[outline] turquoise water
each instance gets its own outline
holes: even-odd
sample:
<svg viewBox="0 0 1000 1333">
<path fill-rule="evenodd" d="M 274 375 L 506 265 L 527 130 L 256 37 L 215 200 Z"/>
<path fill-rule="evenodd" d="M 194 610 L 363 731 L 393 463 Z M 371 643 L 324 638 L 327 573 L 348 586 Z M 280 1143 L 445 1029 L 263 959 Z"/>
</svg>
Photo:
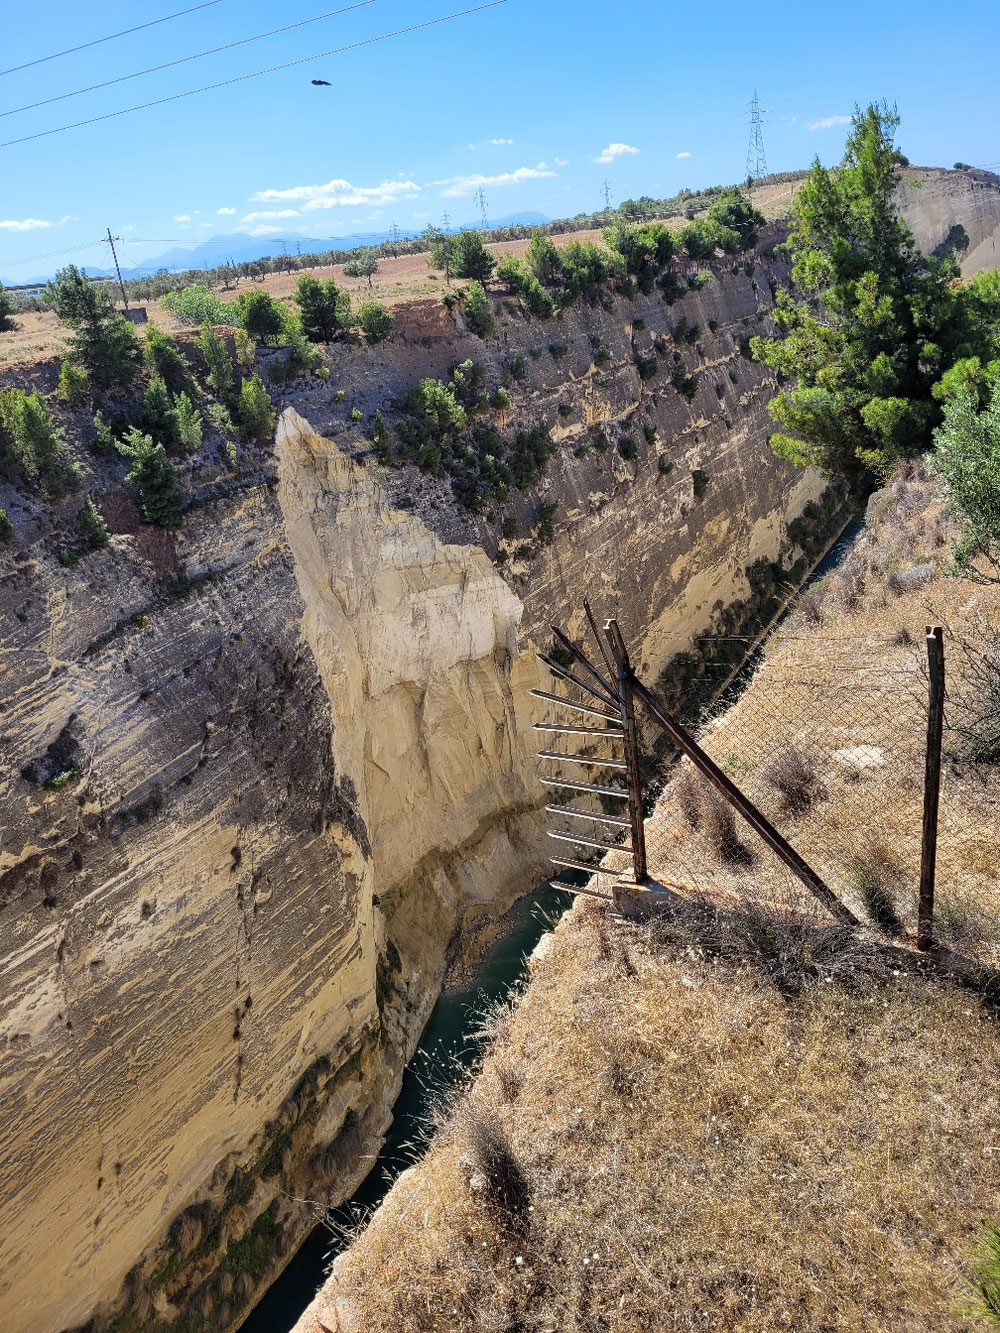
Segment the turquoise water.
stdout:
<svg viewBox="0 0 1000 1333">
<path fill-rule="evenodd" d="M 393 1122 L 384 1146 L 354 1197 L 332 1215 L 332 1226 L 316 1226 L 291 1261 L 240 1326 L 240 1333 L 288 1333 L 322 1284 L 330 1261 L 342 1248 L 335 1238 L 336 1226 L 349 1224 L 358 1210 L 376 1206 L 400 1172 L 414 1161 L 413 1143 L 424 1132 L 432 1106 L 475 1063 L 481 1047 L 475 1036 L 481 1011 L 505 997 L 526 973 L 526 958 L 571 903 L 572 895 L 544 885 L 518 902 L 509 913 L 514 927 L 488 950 L 473 980 L 442 993 L 430 1017 L 415 1055 L 404 1074 L 401 1091 L 393 1110 Z"/>
</svg>

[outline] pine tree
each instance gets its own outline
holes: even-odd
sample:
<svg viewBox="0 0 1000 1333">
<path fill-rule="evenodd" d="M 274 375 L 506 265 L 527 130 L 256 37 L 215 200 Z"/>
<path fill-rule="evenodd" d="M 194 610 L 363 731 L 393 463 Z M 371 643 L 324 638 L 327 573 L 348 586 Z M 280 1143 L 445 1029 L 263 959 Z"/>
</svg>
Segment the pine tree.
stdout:
<svg viewBox="0 0 1000 1333">
<path fill-rule="evenodd" d="M 271 339 L 275 339 L 283 332 L 285 325 L 285 309 L 264 290 L 258 288 L 240 293 L 237 303 L 237 309 L 241 323 L 248 333 L 258 341 L 265 343 Z"/>
<path fill-rule="evenodd" d="M 234 369 L 224 339 L 217 334 L 211 324 L 205 323 L 195 341 L 205 360 L 207 384 L 224 403 L 230 401 L 234 394 Z"/>
<path fill-rule="evenodd" d="M 132 426 L 118 446 L 121 452 L 133 459 L 133 466 L 125 479 L 137 488 L 139 495 L 139 506 L 143 519 L 151 525 L 170 530 L 178 528 L 182 520 L 185 501 L 177 470 L 167 457 L 164 446 Z"/>
<path fill-rule="evenodd" d="M 55 397 L 66 407 L 73 408 L 80 406 L 86 400 L 88 389 L 87 376 L 68 361 L 63 361 Z"/>
<path fill-rule="evenodd" d="M 261 441 L 271 435 L 276 425 L 276 412 L 266 388 L 259 377 L 255 375 L 242 381 L 239 398 L 239 415 L 242 438 Z"/>
<path fill-rule="evenodd" d="M 26 394 L 17 388 L 0 391 L 0 425 L 3 429 L 0 439 L 0 466 L 9 471 L 21 471 L 27 478 L 37 481 L 47 500 L 58 500 L 70 493 L 79 483 L 79 468 L 67 452 L 63 432 L 53 419 L 44 399 L 38 393 Z"/>
<path fill-rule="evenodd" d="M 452 271 L 457 277 L 475 279 L 481 282 L 487 281 L 493 273 L 495 261 L 486 249 L 479 233 L 471 230 L 463 230 L 451 240 Z"/>
<path fill-rule="evenodd" d="M 302 331 L 310 341 L 328 343 L 351 324 L 349 294 L 340 290 L 332 278 L 322 282 L 307 273 L 301 276 L 298 282 L 294 299 L 299 306 Z"/>
<path fill-rule="evenodd" d="M 392 463 L 394 450 L 392 433 L 383 418 L 380 410 L 376 409 L 372 430 L 372 440 L 375 447 L 376 460 L 383 466 L 387 466 Z"/>
<path fill-rule="evenodd" d="M 153 375 L 144 393 L 141 420 L 142 429 L 156 441 L 163 443 L 165 447 L 169 448 L 177 444 L 177 421 L 164 380 L 159 375 Z"/>
<path fill-rule="evenodd" d="M 386 340 L 390 336 L 394 323 L 394 315 L 378 302 L 369 301 L 363 304 L 358 311 L 358 322 L 366 342 L 371 346 Z"/>
<path fill-rule="evenodd" d="M 493 331 L 494 323 L 484 289 L 480 283 L 474 281 L 469 284 L 466 294 L 464 309 L 465 324 L 471 333 L 483 338 Z"/>
<path fill-rule="evenodd" d="M 175 435 L 178 445 L 188 451 L 193 451 L 201 445 L 203 437 L 202 418 L 199 409 L 187 392 L 181 392 L 177 397 L 173 411 Z"/>
<path fill-rule="evenodd" d="M 378 255 L 373 251 L 362 251 L 357 253 L 343 265 L 344 276 L 353 277 L 367 277 L 369 288 L 372 288 L 372 280 L 379 270 Z"/>
<path fill-rule="evenodd" d="M 88 496 L 78 518 L 78 526 L 80 530 L 86 537 L 91 547 L 95 549 L 102 549 L 108 545 L 110 538 L 110 533 L 105 521 L 92 497 Z"/>
<path fill-rule="evenodd" d="M 137 377 L 142 359 L 142 351 L 133 326 L 116 312 L 111 296 L 105 288 L 92 282 L 74 266 L 70 265 L 57 273 L 55 281 L 47 287 L 43 301 L 54 309 L 59 319 L 74 329 L 71 345 L 72 358 L 84 368 L 94 388 L 100 391 L 129 389 Z"/>
<path fill-rule="evenodd" d="M 176 394 L 190 387 L 190 367 L 177 342 L 171 335 L 150 324 L 147 329 L 144 354 L 147 365 L 164 381 L 171 393 Z"/>
</svg>

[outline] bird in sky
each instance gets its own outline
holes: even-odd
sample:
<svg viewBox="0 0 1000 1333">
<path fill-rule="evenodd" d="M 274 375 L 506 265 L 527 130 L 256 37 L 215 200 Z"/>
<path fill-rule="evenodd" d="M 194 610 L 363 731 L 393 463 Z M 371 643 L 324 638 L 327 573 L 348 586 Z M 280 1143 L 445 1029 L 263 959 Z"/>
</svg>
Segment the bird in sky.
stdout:
<svg viewBox="0 0 1000 1333">
<path fill-rule="evenodd" d="M 319 79 L 310 80 L 314 86 L 332 86 L 330 82 L 325 80 Z"/>
</svg>

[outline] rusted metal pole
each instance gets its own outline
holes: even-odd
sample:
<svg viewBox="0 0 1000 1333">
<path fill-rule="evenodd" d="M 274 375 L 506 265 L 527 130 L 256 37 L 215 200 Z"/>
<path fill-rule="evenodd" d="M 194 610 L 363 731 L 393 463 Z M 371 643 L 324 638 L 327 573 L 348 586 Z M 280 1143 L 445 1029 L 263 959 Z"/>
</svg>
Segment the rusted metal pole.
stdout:
<svg viewBox="0 0 1000 1333">
<path fill-rule="evenodd" d="M 675 744 L 735 808 L 775 853 L 827 908 L 844 925 L 857 926 L 859 920 L 747 797 L 735 785 L 687 731 L 633 675 L 630 690 L 650 715 L 667 733 Z"/>
<path fill-rule="evenodd" d="M 943 631 L 941 627 L 926 627 L 929 675 L 929 686 L 921 863 L 918 910 L 917 947 L 923 951 L 931 948 L 933 941 L 933 919 L 943 734 L 945 682 Z"/>
<path fill-rule="evenodd" d="M 624 730 L 624 745 L 628 785 L 634 879 L 637 884 L 643 884 L 647 877 L 646 846 L 645 848 L 642 786 L 639 763 L 637 732 L 632 691 L 633 674 L 623 636 L 616 620 L 609 620 L 605 628 L 616 670 L 619 699 Z"/>
</svg>

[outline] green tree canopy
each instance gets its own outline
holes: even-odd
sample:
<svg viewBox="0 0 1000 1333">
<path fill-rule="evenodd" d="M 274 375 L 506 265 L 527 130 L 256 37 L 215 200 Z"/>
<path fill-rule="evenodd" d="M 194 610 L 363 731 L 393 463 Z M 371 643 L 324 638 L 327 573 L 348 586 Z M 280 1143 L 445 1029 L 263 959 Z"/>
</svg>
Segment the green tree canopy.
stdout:
<svg viewBox="0 0 1000 1333">
<path fill-rule="evenodd" d="M 284 307 L 279 303 L 266 291 L 259 287 L 241 292 L 237 301 L 237 311 L 240 323 L 255 340 L 264 343 L 278 338 L 284 330 L 286 318 Z"/>
<path fill-rule="evenodd" d="M 484 288 L 479 282 L 471 282 L 467 288 L 463 313 L 467 328 L 476 336 L 485 337 L 494 330 L 494 322 Z"/>
<path fill-rule="evenodd" d="M 369 287 L 372 287 L 372 278 L 379 273 L 379 262 L 377 253 L 371 250 L 363 250 L 358 252 L 343 264 L 343 271 L 345 276 L 358 278 L 367 277 Z"/>
<path fill-rule="evenodd" d="M 107 288 L 90 280 L 71 264 L 58 272 L 55 281 L 47 286 L 42 300 L 54 310 L 60 320 L 74 330 L 71 342 L 71 359 L 84 368 L 92 386 L 99 391 L 129 389 L 137 377 L 142 359 L 142 351 L 133 326 L 118 314 Z"/>
<path fill-rule="evenodd" d="M 759 228 L 765 224 L 765 217 L 751 202 L 748 196 L 738 189 L 734 189 L 719 196 L 708 210 L 707 219 L 723 230 L 734 232 L 738 238 L 740 251 L 748 250 L 756 244 Z"/>
<path fill-rule="evenodd" d="M 487 281 L 494 271 L 495 261 L 486 249 L 481 236 L 478 232 L 466 229 L 460 232 L 451 239 L 451 270 L 456 277 L 474 279 L 481 282 Z"/>
<path fill-rule="evenodd" d="M 154 442 L 151 436 L 132 426 L 117 447 L 126 456 L 132 459 L 133 465 L 125 480 L 137 487 L 139 508 L 144 521 L 154 526 L 169 530 L 179 528 L 183 517 L 185 501 L 177 470 L 168 458 L 163 445 Z"/>
<path fill-rule="evenodd" d="M 5 291 L 2 284 L 0 284 L 0 332 L 12 330 L 14 326 L 11 318 L 17 311 L 17 303 L 9 293 Z"/>
<path fill-rule="evenodd" d="M 275 430 L 277 415 L 266 388 L 259 376 L 255 375 L 242 381 L 239 396 L 239 416 L 241 432 L 244 439 L 260 441 L 267 438 Z"/>
<path fill-rule="evenodd" d="M 927 448 L 939 411 L 931 393 L 933 384 L 958 358 L 992 353 L 997 338 L 998 284 L 974 284 L 960 292 L 949 285 L 957 274 L 953 261 L 923 258 L 894 202 L 902 158 L 894 143 L 898 115 L 884 104 L 856 111 L 842 166 L 831 172 L 816 162 L 796 198 L 789 244 L 798 296 L 779 292 L 775 312 L 781 336 L 750 341 L 753 354 L 796 384 L 772 400 L 771 412 L 785 431 L 771 437 L 775 452 L 801 465 L 815 464 L 832 476 L 885 475 L 899 455 Z"/>
<path fill-rule="evenodd" d="M 299 308 L 302 331 L 311 342 L 329 343 L 352 324 L 349 294 L 340 289 L 332 278 L 322 281 L 309 274 L 303 274 L 298 281 L 294 298 Z"/>
<path fill-rule="evenodd" d="M 394 315 L 378 302 L 369 301 L 362 304 L 358 312 L 358 322 L 366 342 L 371 346 L 386 340 L 390 336 L 394 323 Z"/>
<path fill-rule="evenodd" d="M 984 557 L 993 567 L 996 578 L 1000 580 L 1000 386 L 995 382 L 987 402 L 982 406 L 977 390 L 969 386 L 962 387 L 945 405 L 942 422 L 935 432 L 936 450 L 932 465 L 945 494 L 961 525 L 962 537 L 955 550 L 956 565 L 967 574 L 973 574 L 976 557 Z"/>
<path fill-rule="evenodd" d="M 630 226 L 622 221 L 604 230 L 604 239 L 609 248 L 621 257 L 627 274 L 635 278 L 641 290 L 647 294 L 651 292 L 657 277 L 669 263 L 675 252 L 675 240 L 669 229 L 661 223 L 651 223 L 641 226 Z"/>
</svg>

